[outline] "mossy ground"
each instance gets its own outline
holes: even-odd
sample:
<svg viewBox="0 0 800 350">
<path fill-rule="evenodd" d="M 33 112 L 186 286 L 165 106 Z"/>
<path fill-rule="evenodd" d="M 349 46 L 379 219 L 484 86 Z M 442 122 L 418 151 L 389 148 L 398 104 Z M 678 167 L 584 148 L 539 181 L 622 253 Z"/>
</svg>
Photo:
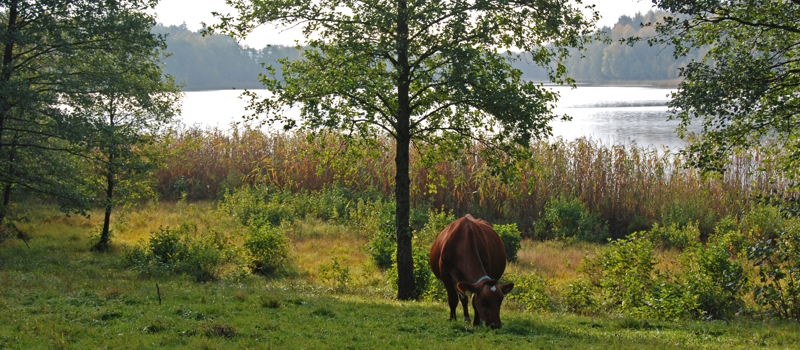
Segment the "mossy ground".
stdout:
<svg viewBox="0 0 800 350">
<path fill-rule="evenodd" d="M 273 279 L 253 276 L 232 277 L 200 284 L 187 277 L 171 275 L 145 276 L 126 268 L 119 245 L 133 244 L 159 225 L 175 225 L 184 220 L 194 220 L 200 226 L 220 223 L 208 217 L 213 206 L 209 203 L 184 204 L 166 203 L 127 212 L 127 224 L 113 238 L 118 249 L 110 253 L 90 252 L 91 240 L 101 217 L 97 212 L 89 220 L 75 216 L 67 218 L 48 207 L 34 207 L 30 223 L 20 226 L 30 237 L 28 244 L 13 238 L 0 244 L 0 348 L 28 349 L 75 348 L 445 348 L 577 348 L 584 349 L 631 348 L 800 348 L 800 326 L 794 322 L 741 319 L 734 321 L 656 321 L 606 317 L 590 317 L 558 312 L 528 313 L 506 303 L 502 312 L 503 328 L 495 330 L 447 320 L 447 306 L 440 302 L 400 302 L 393 299 L 381 272 L 370 263 L 362 248 L 365 241 L 362 235 L 350 235 L 345 228 L 320 222 L 298 222 L 294 229 L 307 232 L 293 238 L 293 276 Z M 567 249 L 556 244 L 524 243 L 515 269 L 529 269 L 542 264 L 541 273 L 552 278 L 572 275 L 579 251 L 591 253 L 603 247 L 587 245 Z M 335 258 L 352 269 L 352 287 L 334 288 L 318 276 L 318 268 Z"/>
</svg>

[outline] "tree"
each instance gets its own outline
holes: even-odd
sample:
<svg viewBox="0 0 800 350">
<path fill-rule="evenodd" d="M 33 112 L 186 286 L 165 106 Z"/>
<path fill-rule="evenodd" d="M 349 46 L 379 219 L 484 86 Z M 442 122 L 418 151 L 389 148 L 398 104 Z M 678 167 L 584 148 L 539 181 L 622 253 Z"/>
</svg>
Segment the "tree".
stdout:
<svg viewBox="0 0 800 350">
<path fill-rule="evenodd" d="M 162 38 L 149 33 L 156 21 L 143 10 L 153 7 L 157 1 L 139 0 L 0 0 L 0 50 L 2 58 L 0 81 L 0 179 L 4 200 L 0 208 L 0 226 L 6 226 L 12 191 L 18 188 L 32 194 L 39 194 L 57 198 L 62 211 L 83 213 L 90 203 L 92 189 L 84 170 L 90 161 L 83 151 L 92 131 L 91 122 L 76 113 L 73 102 L 95 93 L 98 82 L 115 72 L 85 63 L 94 55 L 104 55 L 147 52 L 164 43 Z"/>
<path fill-rule="evenodd" d="M 264 114 L 265 122 L 284 122 L 286 130 L 299 126 L 312 130 L 333 130 L 368 139 L 382 133 L 396 140 L 396 175 L 395 179 L 398 298 L 402 300 L 415 298 L 411 234 L 409 225 L 410 203 L 409 157 L 411 141 L 454 145 L 469 139 L 498 150 L 513 151 L 550 132 L 547 122 L 556 117 L 550 110 L 558 95 L 541 85 L 521 80 L 519 69 L 513 69 L 501 50 L 514 48 L 527 52 L 530 62 L 547 68 L 551 81 L 572 84 L 561 63 L 569 55 L 568 46 L 581 47 L 588 41 L 598 16 L 590 5 L 588 17 L 566 0 L 512 1 L 439 1 L 377 0 L 355 1 L 321 0 L 270 1 L 262 0 L 229 0 L 239 15 L 217 15 L 222 21 L 208 30 L 243 37 L 255 27 L 262 24 L 303 25 L 307 46 L 300 61 L 282 61 L 282 80 L 276 79 L 273 67 L 261 79 L 274 96 L 262 100 L 250 93 L 254 115 Z M 301 103 L 299 122 L 283 116 L 283 108 Z"/>
<path fill-rule="evenodd" d="M 679 131 L 682 137 L 686 137 L 687 125 L 699 119 L 703 125 L 701 137 L 689 145 L 684 152 L 691 157 L 693 165 L 708 171 L 724 171 L 728 157 L 738 149 L 751 149 L 770 140 L 785 177 L 791 184 L 791 193 L 782 193 L 772 198 L 790 212 L 796 214 L 800 213 L 800 206 L 797 199 L 800 188 L 800 85 L 800 0 L 777 1 L 765 0 L 702 1 L 674 0 L 653 0 L 655 5 L 674 14 L 655 24 L 657 35 L 648 39 L 651 45 L 673 44 L 675 57 L 685 56 L 691 50 L 707 46 L 708 52 L 702 60 L 689 63 L 679 74 L 684 78 L 669 105 L 675 117 L 681 121 Z"/>
<path fill-rule="evenodd" d="M 104 203 L 105 211 L 104 221 L 99 240 L 93 248 L 102 251 L 107 250 L 110 242 L 110 219 L 113 206 L 120 201 L 119 194 L 120 190 L 129 197 L 140 195 L 142 191 L 149 189 L 145 177 L 155 170 L 157 157 L 148 153 L 149 147 L 159 130 L 168 124 L 178 111 L 181 95 L 170 76 L 165 80 L 162 76 L 160 57 L 167 45 L 163 44 L 135 51 L 109 54 L 93 52 L 84 60 L 84 64 L 100 69 L 104 74 L 96 79 L 93 93 L 82 95 L 73 100 L 67 100 L 74 108 L 72 115 L 88 121 L 91 129 L 87 134 L 85 154 L 94 166 L 94 172 L 103 175 L 105 191 Z M 125 186 L 119 188 L 120 181 Z"/>
</svg>

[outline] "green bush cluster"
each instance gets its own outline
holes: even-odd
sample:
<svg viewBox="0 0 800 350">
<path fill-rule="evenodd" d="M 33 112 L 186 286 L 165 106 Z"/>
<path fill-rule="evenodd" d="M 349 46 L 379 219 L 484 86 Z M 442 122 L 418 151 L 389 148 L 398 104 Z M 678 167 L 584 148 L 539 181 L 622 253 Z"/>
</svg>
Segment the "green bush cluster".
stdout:
<svg viewBox="0 0 800 350">
<path fill-rule="evenodd" d="M 494 229 L 498 234 L 503 242 L 505 248 L 507 260 L 510 262 L 516 261 L 518 251 L 521 247 L 521 233 L 517 227 L 517 223 L 512 223 L 508 224 L 494 225 Z"/>
<path fill-rule="evenodd" d="M 283 222 L 293 222 L 298 218 L 313 218 L 345 224 L 353 221 L 353 215 L 358 213 L 357 207 L 358 201 L 371 203 L 381 200 L 381 196 L 370 191 L 358 192 L 336 186 L 324 188 L 314 192 L 304 191 L 296 193 L 285 189 L 265 187 L 242 187 L 226 193 L 218 205 L 219 210 L 234 217 L 243 225 L 248 225 L 254 220 L 265 220 L 274 226 L 278 226 Z"/>
<path fill-rule="evenodd" d="M 651 229 L 645 233 L 646 237 L 652 241 L 656 245 L 660 248 L 676 248 L 682 250 L 700 243 L 700 231 L 697 223 L 689 223 L 683 226 L 681 226 L 675 223 L 671 223 L 666 226 L 661 226 L 656 222 Z"/>
<path fill-rule="evenodd" d="M 217 278 L 220 265 L 225 257 L 224 252 L 225 243 L 221 241 L 215 233 L 198 234 L 196 225 L 189 223 L 184 223 L 174 230 L 164 226 L 156 231 L 151 232 L 149 239 L 145 242 L 126 251 L 125 257 L 129 264 L 142 272 L 148 273 L 157 272 L 170 272 L 188 275 L 199 281 L 209 281 Z"/>
<path fill-rule="evenodd" d="M 754 295 L 756 302 L 765 307 L 771 312 L 784 319 L 800 320 L 800 223 L 794 221 L 783 230 L 773 239 L 765 237 L 752 246 L 748 253 L 748 257 L 757 268 L 757 275 L 760 283 L 755 286 Z"/>
<path fill-rule="evenodd" d="M 506 273 L 503 279 L 507 282 L 514 282 L 514 288 L 508 296 L 508 299 L 513 301 L 527 311 L 541 310 L 547 308 L 549 301 L 549 297 L 545 287 L 549 284 L 542 276 L 536 273 L 525 274 L 512 272 Z"/>
<path fill-rule="evenodd" d="M 567 197 L 563 196 L 551 198 L 545 206 L 543 220 L 540 222 L 536 239 L 556 239 L 570 241 L 574 240 L 590 242 L 604 242 L 609 236 L 608 227 L 599 216 L 590 212 L 586 206 L 580 199 Z"/>
<path fill-rule="evenodd" d="M 279 275 L 284 273 L 289 255 L 289 241 L 284 233 L 285 227 L 273 227 L 268 220 L 260 224 L 247 227 L 243 247 L 247 257 L 247 266 L 253 273 L 265 276 Z"/>
</svg>

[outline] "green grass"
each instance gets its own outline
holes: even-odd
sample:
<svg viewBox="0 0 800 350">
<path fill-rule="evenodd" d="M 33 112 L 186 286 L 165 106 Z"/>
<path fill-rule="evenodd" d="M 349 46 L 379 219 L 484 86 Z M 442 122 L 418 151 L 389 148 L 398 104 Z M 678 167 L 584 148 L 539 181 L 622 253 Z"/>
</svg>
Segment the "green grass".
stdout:
<svg viewBox="0 0 800 350">
<path fill-rule="evenodd" d="M 324 227 L 323 222 L 305 222 L 295 226 L 295 230 L 308 230 L 314 234 L 294 234 L 293 247 L 294 277 L 275 279 L 247 276 L 206 283 L 197 283 L 187 277 L 168 275 L 144 276 L 126 269 L 119 250 L 106 254 L 90 252 L 90 236 L 99 223 L 99 211 L 89 220 L 78 217 L 65 218 L 51 209 L 38 208 L 33 211 L 33 221 L 22 228 L 30 235 L 29 248 L 21 241 L 9 239 L 0 245 L 0 348 L 25 349 L 75 348 L 337 348 L 627 348 L 800 348 L 800 328 L 797 323 L 771 320 L 703 321 L 665 322 L 624 318 L 590 317 L 558 313 L 526 313 L 505 302 L 502 314 L 504 325 L 500 330 L 472 326 L 461 321 L 449 322 L 446 304 L 439 302 L 399 302 L 391 298 L 381 272 L 362 260 L 367 256 L 360 247 L 364 240 L 351 237 L 343 227 Z M 118 242 L 131 243 L 142 237 L 142 231 L 163 224 L 175 225 L 182 220 L 196 220 L 201 227 L 208 219 L 209 203 L 199 203 L 191 210 L 184 204 L 165 204 L 128 213 L 129 225 L 114 237 Z M 352 267 L 355 277 L 352 288 L 342 290 L 329 287 L 317 277 L 317 269 L 334 257 Z M 522 249 L 523 264 L 542 260 L 535 257 L 561 248 L 527 242 Z M 552 277 L 569 273 L 552 268 Z M 572 253 L 568 253 L 570 265 L 577 265 Z M 593 250 L 590 245 L 579 250 Z M 551 260 L 564 260 L 564 255 Z"/>
</svg>

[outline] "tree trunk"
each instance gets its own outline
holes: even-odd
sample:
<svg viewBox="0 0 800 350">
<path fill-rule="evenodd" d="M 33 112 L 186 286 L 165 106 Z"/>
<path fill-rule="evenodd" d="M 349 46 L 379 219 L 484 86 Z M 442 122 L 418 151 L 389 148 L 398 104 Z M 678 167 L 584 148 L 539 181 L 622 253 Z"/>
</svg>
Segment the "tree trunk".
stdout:
<svg viewBox="0 0 800 350">
<path fill-rule="evenodd" d="M 4 45 L 2 73 L 0 78 L 4 86 L 8 84 L 11 78 L 14 42 L 14 33 L 16 30 L 16 25 L 18 14 L 18 5 L 16 0 L 10 4 L 6 34 Z M 12 182 L 7 182 L 3 184 L 3 203 L 0 209 L 0 226 L 1 228 L 7 213 L 7 209 L 10 202 L 10 198 L 12 189 Z M 0 155 L 4 147 L 3 142 L 3 138 L 5 131 L 5 119 L 9 102 L 4 98 L 0 103 Z M 9 151 L 8 177 L 13 174 L 14 151 L 16 136 Z"/>
<path fill-rule="evenodd" d="M 106 204 L 103 228 L 100 237 L 99 242 L 95 245 L 95 249 L 99 251 L 107 251 L 110 243 L 110 220 L 113 204 L 113 198 L 115 170 L 115 160 L 116 146 L 114 142 L 115 114 L 115 104 L 114 98 L 112 95 L 109 107 L 109 117 L 110 135 L 106 142 L 109 142 L 108 153 L 108 161 L 106 171 L 107 186 L 106 193 Z"/>
<path fill-rule="evenodd" d="M 110 228 L 110 219 L 112 210 L 113 202 L 114 179 L 115 173 L 113 169 L 114 152 L 113 154 L 113 150 L 109 157 L 109 163 L 106 176 L 107 180 L 106 200 L 106 204 L 103 229 L 101 233 L 99 242 L 96 245 L 97 250 L 104 251 L 108 249 L 110 241 L 110 236 L 109 232 Z"/>
<path fill-rule="evenodd" d="M 398 102 L 396 139 L 397 143 L 396 160 L 395 196 L 396 202 L 396 223 L 398 290 L 398 300 L 408 300 L 418 298 L 415 286 L 412 246 L 412 239 L 410 227 L 410 202 L 409 153 L 411 137 L 410 128 L 410 118 L 411 114 L 409 92 L 410 82 L 409 82 L 407 4 L 405 0 L 399 0 L 398 5 L 398 34 L 397 38 L 398 66 Z"/>
<path fill-rule="evenodd" d="M 13 189 L 11 181 L 5 183 L 3 187 L 3 200 L 2 207 L 0 207 L 0 229 L 1 229 L 8 212 L 8 207 L 10 203 L 11 193 Z M 8 163 L 8 168 L 7 177 L 14 177 L 14 171 L 15 153 L 17 144 L 18 134 L 15 134 L 10 145 Z"/>
</svg>

